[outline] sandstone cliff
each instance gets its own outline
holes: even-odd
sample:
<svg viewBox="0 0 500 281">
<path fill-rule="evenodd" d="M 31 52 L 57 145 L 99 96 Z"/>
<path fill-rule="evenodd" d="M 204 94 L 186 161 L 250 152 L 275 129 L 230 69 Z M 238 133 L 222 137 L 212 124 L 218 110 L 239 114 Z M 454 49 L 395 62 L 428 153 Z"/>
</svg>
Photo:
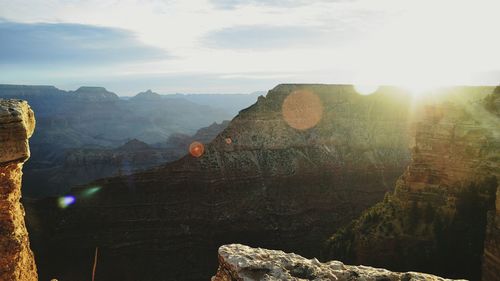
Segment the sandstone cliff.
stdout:
<svg viewBox="0 0 500 281">
<path fill-rule="evenodd" d="M 409 160 L 408 139 L 409 96 L 401 90 L 387 87 L 370 96 L 360 96 L 349 85 L 280 85 L 258 99 L 257 103 L 241 112 L 217 138 L 205 147 L 204 154 L 197 158 L 189 155 L 168 165 L 128 176 L 108 178 L 74 189 L 71 194 L 76 197 L 75 203 L 62 210 L 57 207 L 57 198 L 35 202 L 28 210 L 30 233 L 36 234 L 34 241 L 41 275 L 46 278 L 81 280 L 74 276 L 87 276 L 95 247 L 99 247 L 98 277 L 111 280 L 198 280 L 210 277 L 216 266 L 213 256 L 220 245 L 236 242 L 257 246 L 282 249 L 308 256 L 319 256 L 322 242 L 339 227 L 349 222 L 368 207 L 381 200 L 404 170 Z M 312 105 L 299 97 L 300 103 L 288 102 L 285 115 L 283 109 L 287 97 L 305 92 L 314 96 Z M 100 190 L 89 196 L 87 191 L 100 186 Z"/>
<path fill-rule="evenodd" d="M 401 273 L 393 272 L 383 269 L 375 268 L 364 266 L 354 266 L 346 265 L 339 261 L 330 261 L 323 264 L 316 259 L 308 259 L 292 253 L 290 254 L 280 251 L 255 248 L 237 244 L 220 246 L 218 253 L 219 267 L 216 275 L 212 277 L 212 281 L 230 281 L 287 280 L 300 281 L 298 280 L 365 281 L 441 281 L 450 280 L 427 274 L 413 272 Z"/>
<path fill-rule="evenodd" d="M 24 209 L 20 202 L 21 194 L 21 180 L 23 163 L 28 159 L 30 155 L 28 143 L 28 138 L 32 135 L 35 125 L 34 115 L 30 107 L 25 101 L 15 100 L 6 100 L 0 99 L 0 280 L 19 281 L 37 280 L 37 274 L 33 254 L 30 249 L 28 235 L 24 221 Z"/>
<path fill-rule="evenodd" d="M 327 258 L 339 258 L 345 261 L 387 267 L 394 270 L 415 270 L 431 272 L 444 276 L 468 278 L 479 281 L 486 225 L 486 213 L 493 208 L 500 174 L 500 118 L 489 109 L 496 106 L 488 103 L 497 93 L 480 99 L 458 95 L 447 96 L 445 101 L 424 104 L 419 111 L 418 117 L 415 121 L 415 132 L 411 163 L 397 183 L 394 195 L 387 195 L 384 201 L 366 212 L 348 227 L 334 235 L 330 241 L 325 254 Z M 498 250 L 495 246 L 496 232 L 492 218 L 490 233 L 490 250 L 486 251 L 486 264 L 491 264 L 485 270 L 494 273 L 498 268 Z M 499 280 L 495 278 L 487 280 Z"/>
</svg>

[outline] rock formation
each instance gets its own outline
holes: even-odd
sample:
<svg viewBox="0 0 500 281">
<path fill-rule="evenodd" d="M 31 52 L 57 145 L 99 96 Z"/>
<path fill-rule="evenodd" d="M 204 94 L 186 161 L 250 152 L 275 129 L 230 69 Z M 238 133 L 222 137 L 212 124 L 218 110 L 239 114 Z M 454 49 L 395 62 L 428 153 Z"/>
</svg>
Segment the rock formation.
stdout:
<svg viewBox="0 0 500 281">
<path fill-rule="evenodd" d="M 500 174 L 500 117 L 487 109 L 493 105 L 487 103 L 497 93 L 493 93 L 485 98 L 469 97 L 458 95 L 447 96 L 446 100 L 423 105 L 415 122 L 415 139 L 412 151 L 412 161 L 396 185 L 395 194 L 386 196 L 385 200 L 364 213 L 359 219 L 332 237 L 326 250 L 328 258 L 338 258 L 351 263 L 359 263 L 385 267 L 394 270 L 404 270 L 408 269 L 431 272 L 443 276 L 468 278 L 478 281 L 480 274 L 480 266 L 486 227 L 486 213 L 493 208 Z M 494 273 L 498 268 L 498 252 L 494 245 L 498 239 L 495 233 L 494 219 L 492 219 L 490 231 L 491 250 L 486 249 L 486 263 L 491 265 L 485 270 Z"/>
<path fill-rule="evenodd" d="M 257 103 L 241 112 L 217 138 L 205 146 L 205 153 L 199 158 L 188 156 L 167 165 L 128 176 L 108 178 L 74 189 L 70 194 L 76 197 L 75 203 L 62 210 L 57 206 L 57 198 L 34 202 L 28 211 L 30 232 L 35 234 L 34 241 L 41 277 L 78 280 L 74 276 L 86 276 L 91 265 L 95 247 L 99 247 L 98 278 L 113 280 L 192 280 L 209 279 L 216 266 L 213 256 L 220 245 L 236 242 L 263 247 L 284 249 L 308 256 L 319 256 L 323 241 L 339 227 L 348 223 L 365 209 L 380 201 L 408 165 L 408 122 L 410 99 L 406 92 L 387 86 L 371 96 L 359 96 L 350 85 L 280 85 L 258 99 Z M 292 128 L 283 117 L 282 104 L 292 93 L 311 91 L 318 97 L 315 106 L 321 104 L 322 116 L 316 125 L 304 130 Z M 307 124 L 308 115 L 301 116 L 303 110 L 315 109 L 307 101 L 295 108 L 287 117 L 294 118 L 293 124 Z M 100 186 L 99 191 L 88 197 L 88 191 Z"/>
<path fill-rule="evenodd" d="M 19 281 L 37 280 L 37 274 L 33 254 L 31 250 L 27 232 L 24 221 L 24 209 L 20 202 L 21 194 L 21 180 L 23 163 L 30 157 L 28 141 L 34 131 L 35 123 L 34 115 L 27 102 L 18 100 L 6 100 L 0 99 L 0 280 Z"/>
<path fill-rule="evenodd" d="M 301 256 L 291 253 L 285 253 L 281 251 L 253 248 L 238 244 L 220 246 L 218 253 L 219 267 L 216 275 L 212 277 L 211 281 L 238 281 L 242 280 L 247 281 L 272 280 L 294 280 L 353 281 L 378 281 L 382 280 L 389 281 L 441 281 L 450 280 L 427 274 L 413 272 L 401 273 L 393 272 L 383 269 L 364 266 L 354 266 L 346 265 L 339 261 L 330 261 L 323 264 L 316 259 L 307 259 Z"/>
</svg>

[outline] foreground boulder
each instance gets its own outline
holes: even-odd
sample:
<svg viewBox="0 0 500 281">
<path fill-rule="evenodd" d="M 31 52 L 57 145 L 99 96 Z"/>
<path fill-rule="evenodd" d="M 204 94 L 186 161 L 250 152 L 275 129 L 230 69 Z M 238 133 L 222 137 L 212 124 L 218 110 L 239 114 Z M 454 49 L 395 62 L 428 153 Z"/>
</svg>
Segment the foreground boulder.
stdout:
<svg viewBox="0 0 500 281">
<path fill-rule="evenodd" d="M 24 217 L 24 210 L 20 202 L 21 192 L 21 180 L 23 163 L 29 158 L 29 154 L 28 138 L 32 135 L 35 124 L 34 114 L 27 102 L 18 100 L 6 100 L 0 99 L 0 280 L 18 281 L 37 280 L 37 274 L 33 254 L 29 246 L 28 234 L 25 226 Z"/>
<path fill-rule="evenodd" d="M 212 281 L 267 280 L 335 280 L 341 281 L 344 280 L 356 281 L 354 280 L 373 281 L 377 280 L 394 281 L 415 281 L 420 280 L 433 281 L 450 280 L 427 274 L 413 272 L 401 273 L 393 272 L 383 269 L 375 268 L 364 266 L 355 266 L 345 265 L 339 261 L 330 261 L 323 264 L 316 259 L 307 259 L 298 255 L 281 251 L 253 248 L 238 244 L 232 244 L 230 245 L 225 245 L 219 248 L 219 267 L 216 275 L 212 277 Z"/>
</svg>

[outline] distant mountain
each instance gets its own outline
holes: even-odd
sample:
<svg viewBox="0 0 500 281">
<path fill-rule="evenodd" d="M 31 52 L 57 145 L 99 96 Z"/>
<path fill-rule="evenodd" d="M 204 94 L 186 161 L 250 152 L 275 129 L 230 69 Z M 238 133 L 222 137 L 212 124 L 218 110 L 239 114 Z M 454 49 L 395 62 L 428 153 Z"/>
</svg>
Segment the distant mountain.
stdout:
<svg viewBox="0 0 500 281">
<path fill-rule="evenodd" d="M 133 139 L 127 142 L 123 145 L 117 148 L 117 150 L 124 151 L 133 151 L 144 150 L 148 150 L 152 149 L 152 147 L 145 143 L 141 141 L 136 139 Z"/>
<path fill-rule="evenodd" d="M 235 115 L 234 106 L 226 103 L 210 102 L 219 106 L 215 107 L 207 104 L 207 97 L 203 97 L 204 103 L 197 103 L 180 96 L 162 96 L 150 90 L 140 93 L 129 99 L 122 99 L 116 94 L 101 87 L 81 87 L 74 91 L 66 91 L 50 86 L 0 85 L 0 98 L 15 98 L 27 100 L 35 112 L 37 127 L 33 136 L 30 140 L 32 156 L 25 167 L 23 191 L 25 196 L 45 196 L 57 190 L 64 191 L 68 186 L 40 187 L 40 182 L 50 182 L 51 173 L 43 174 L 51 169 L 57 169 L 65 160 L 69 151 L 82 148 L 92 157 L 93 153 L 90 149 L 107 150 L 116 148 L 131 139 L 137 139 L 149 144 L 165 144 L 168 138 L 173 135 L 191 136 L 200 128 L 205 127 L 215 122 L 231 119 Z M 233 97 L 234 104 L 243 104 L 243 108 L 253 103 L 257 97 L 240 95 L 241 101 Z M 167 161 L 173 160 L 176 156 L 157 158 Z M 211 99 L 220 100 L 216 95 L 210 95 Z M 88 174 L 84 171 L 77 173 Z"/>
<path fill-rule="evenodd" d="M 115 101 L 119 100 L 119 97 L 114 93 L 107 91 L 105 88 L 101 87 L 81 87 L 76 90 L 77 91 L 72 92 L 78 99 L 87 101 L 92 102 L 96 102 Z"/>
<path fill-rule="evenodd" d="M 162 99 L 162 96 L 159 94 L 151 90 L 147 90 L 147 91 L 139 93 L 135 96 L 131 98 L 130 99 L 130 100 L 139 101 L 158 101 Z"/>
</svg>

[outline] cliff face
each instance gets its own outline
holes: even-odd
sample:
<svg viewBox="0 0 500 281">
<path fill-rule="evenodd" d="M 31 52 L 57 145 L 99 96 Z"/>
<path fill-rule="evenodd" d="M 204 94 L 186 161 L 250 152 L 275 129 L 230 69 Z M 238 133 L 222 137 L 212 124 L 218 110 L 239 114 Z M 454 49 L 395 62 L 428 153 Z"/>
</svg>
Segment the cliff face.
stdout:
<svg viewBox="0 0 500 281">
<path fill-rule="evenodd" d="M 0 99 L 0 253 L 0 280 L 10 280 L 14 281 L 21 280 L 37 280 L 37 274 L 33 254 L 30 249 L 28 235 L 24 221 L 24 209 L 20 202 L 21 194 L 21 180 L 23 163 L 28 159 L 30 154 L 28 143 L 28 138 L 32 135 L 35 125 L 34 113 L 26 102 L 17 100 L 6 100 Z"/>
<path fill-rule="evenodd" d="M 127 176 L 104 179 L 73 190 L 72 195 L 76 197 L 75 203 L 62 210 L 58 209 L 56 200 L 42 200 L 29 206 L 30 232 L 38 234 L 34 238 L 41 276 L 77 279 L 73 276 L 86 276 L 95 247 L 99 247 L 98 277 L 112 280 L 156 280 L 160 279 L 193 280 L 209 278 L 216 266 L 213 256 L 219 245 L 235 242 L 292 251 L 308 256 L 318 256 L 323 241 L 335 230 L 357 216 L 365 209 L 381 199 L 403 171 L 409 162 L 408 128 L 409 97 L 398 89 L 386 88 L 371 96 L 359 96 L 351 86 L 306 85 L 280 85 L 258 100 L 256 104 L 242 111 L 216 139 L 205 146 L 203 155 L 199 157 L 188 156 L 165 166 Z M 312 105 L 306 100 L 294 108 L 294 101 L 288 103 L 287 121 L 282 109 L 286 99 L 293 94 L 305 92 L 316 96 Z M 319 110 L 313 115 L 321 117 L 313 120 L 302 110 Z M 318 122 L 307 129 L 295 129 L 294 125 L 309 126 L 311 121 Z M 101 188 L 90 196 L 88 190 L 96 187 Z"/>
<path fill-rule="evenodd" d="M 482 268 L 482 281 L 489 281 L 500 280 L 500 188 L 497 189 L 495 209 L 488 214 L 488 221 L 486 235 Z M 490 113 L 500 117 L 500 87 L 497 87 L 493 95 L 490 96 L 486 101 L 486 108 Z M 498 174 L 500 169 L 498 166 L 497 168 L 497 179 L 500 178 Z"/>
<path fill-rule="evenodd" d="M 497 190 L 496 209 L 489 213 L 488 220 L 485 243 L 483 260 L 482 267 L 482 281 L 489 281 L 500 280 L 500 190 Z"/>
<path fill-rule="evenodd" d="M 415 281 L 419 280 L 434 281 L 441 281 L 450 280 L 427 274 L 412 272 L 402 273 L 392 272 L 387 270 L 363 266 L 355 266 L 345 265 L 339 261 L 330 261 L 323 264 L 316 259 L 308 259 L 292 253 L 290 254 L 280 251 L 255 248 L 237 244 L 220 246 L 218 254 L 219 266 L 217 273 L 211 280 L 214 281 L 236 281 L 243 280 L 247 281 L 270 280 L 315 280 L 348 281 L 375 281 L 379 280 L 390 281 Z"/>
<path fill-rule="evenodd" d="M 477 281 L 480 277 L 480 269 L 486 226 L 486 213 L 494 207 L 495 194 L 500 176 L 500 117 L 488 109 L 492 106 L 487 102 L 497 93 L 493 93 L 484 99 L 460 96 L 450 96 L 444 101 L 424 105 L 419 111 L 415 126 L 415 139 L 412 151 L 411 163 L 397 183 L 394 196 L 388 195 L 385 200 L 366 212 L 350 226 L 334 235 L 330 241 L 327 250 L 329 258 L 338 258 L 351 262 L 387 267 L 394 270 L 415 270 L 431 272 L 450 277 L 465 277 Z M 495 227 L 491 227 L 491 250 L 495 253 L 494 238 Z M 498 264 L 495 254 L 491 254 L 489 263 Z M 488 268 L 494 273 L 496 265 Z"/>
</svg>

